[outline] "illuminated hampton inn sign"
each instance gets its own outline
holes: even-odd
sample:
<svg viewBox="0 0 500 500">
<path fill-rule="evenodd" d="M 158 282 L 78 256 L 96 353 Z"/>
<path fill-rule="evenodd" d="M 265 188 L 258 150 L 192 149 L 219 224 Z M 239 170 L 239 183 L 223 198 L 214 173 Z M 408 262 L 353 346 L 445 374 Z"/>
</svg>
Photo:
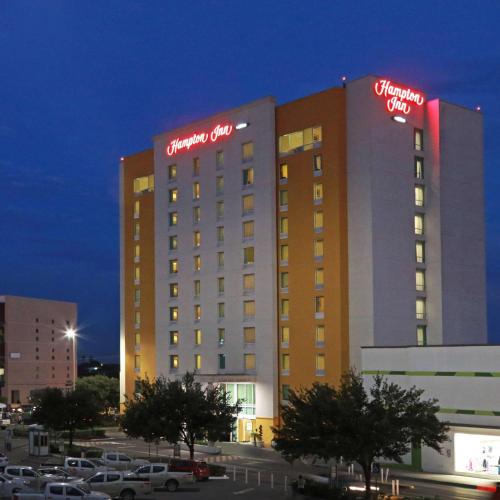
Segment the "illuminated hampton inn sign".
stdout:
<svg viewBox="0 0 500 500">
<path fill-rule="evenodd" d="M 178 137 L 169 142 L 166 148 L 166 152 L 168 156 L 173 156 L 186 150 L 187 152 L 192 147 L 200 144 L 204 144 L 208 142 L 214 143 L 224 137 L 230 136 L 234 129 L 232 124 L 223 125 L 217 124 L 214 128 L 206 132 L 196 132 L 186 137 L 180 138 Z"/>
<path fill-rule="evenodd" d="M 421 93 L 410 88 L 394 84 L 390 80 L 380 79 L 374 84 L 374 90 L 377 95 L 386 98 L 386 107 L 389 112 L 401 112 L 406 115 L 410 113 L 412 105 L 422 106 L 424 102 L 424 97 Z"/>
</svg>

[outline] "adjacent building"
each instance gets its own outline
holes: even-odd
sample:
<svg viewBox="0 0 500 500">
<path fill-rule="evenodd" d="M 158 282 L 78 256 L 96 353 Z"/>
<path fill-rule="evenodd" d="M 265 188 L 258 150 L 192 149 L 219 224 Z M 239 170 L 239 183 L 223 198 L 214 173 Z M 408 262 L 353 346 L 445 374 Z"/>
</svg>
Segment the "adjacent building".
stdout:
<svg viewBox="0 0 500 500">
<path fill-rule="evenodd" d="M 266 444 L 271 440 L 270 425 L 277 422 L 280 403 L 286 402 L 289 389 L 307 386 L 316 381 L 337 383 L 342 372 L 351 366 L 362 368 L 362 347 L 415 346 L 486 343 L 486 331 L 482 132 L 482 114 L 437 99 L 386 78 L 370 76 L 281 105 L 268 97 L 155 136 L 152 148 L 121 160 L 121 385 L 124 395 L 137 391 L 139 378 L 159 376 L 176 377 L 193 370 L 202 382 L 223 384 L 232 397 L 245 401 L 232 439 L 249 440 L 252 431 L 262 426 Z"/>
<path fill-rule="evenodd" d="M 66 334 L 72 329 L 76 328 L 77 320 L 77 307 L 75 303 L 11 296 L 0 296 L 0 376 L 1 396 L 5 398 L 8 404 L 13 407 L 30 403 L 30 395 L 33 390 L 42 389 L 46 387 L 72 388 L 76 377 L 76 339 Z"/>
</svg>

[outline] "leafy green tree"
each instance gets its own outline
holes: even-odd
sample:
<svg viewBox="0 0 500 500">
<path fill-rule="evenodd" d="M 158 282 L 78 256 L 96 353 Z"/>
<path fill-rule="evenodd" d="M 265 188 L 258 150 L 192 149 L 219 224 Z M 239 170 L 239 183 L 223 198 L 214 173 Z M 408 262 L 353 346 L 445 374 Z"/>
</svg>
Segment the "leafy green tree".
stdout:
<svg viewBox="0 0 500 500">
<path fill-rule="evenodd" d="M 142 437 L 145 441 L 163 439 L 171 443 L 184 442 L 190 451 L 190 457 L 194 458 L 194 445 L 197 440 L 207 439 L 213 441 L 223 438 L 231 429 L 237 414 L 241 408 L 239 401 L 234 405 L 230 404 L 229 396 L 220 386 L 212 385 L 203 386 L 195 380 L 194 374 L 186 373 L 181 380 L 168 380 L 163 377 L 158 378 L 152 382 L 146 379 L 141 381 L 141 392 L 125 402 L 125 410 L 121 424 L 124 431 L 131 437 Z"/>
<path fill-rule="evenodd" d="M 291 460 L 310 455 L 314 455 L 326 460 L 334 458 L 358 462 L 364 473 L 367 499 L 371 494 L 371 471 L 373 462 L 377 459 L 386 459 L 401 462 L 401 456 L 410 451 L 411 446 L 426 445 L 441 453 L 441 445 L 447 438 L 448 426 L 436 418 L 439 408 L 435 399 L 422 400 L 423 390 L 414 387 L 406 390 L 380 376 L 374 377 L 374 382 L 367 393 L 361 376 L 350 370 L 343 376 L 338 389 L 325 384 L 314 383 L 312 387 L 298 392 L 290 391 L 289 404 L 282 407 L 282 425 L 273 429 L 277 449 L 286 459 Z"/>
<path fill-rule="evenodd" d="M 96 402 L 101 410 L 105 415 L 109 415 L 110 411 L 119 407 L 119 380 L 115 378 L 104 376 L 106 375 L 91 375 L 93 376 L 82 377 L 77 379 L 76 386 L 84 388 L 90 391 L 94 396 Z"/>
</svg>

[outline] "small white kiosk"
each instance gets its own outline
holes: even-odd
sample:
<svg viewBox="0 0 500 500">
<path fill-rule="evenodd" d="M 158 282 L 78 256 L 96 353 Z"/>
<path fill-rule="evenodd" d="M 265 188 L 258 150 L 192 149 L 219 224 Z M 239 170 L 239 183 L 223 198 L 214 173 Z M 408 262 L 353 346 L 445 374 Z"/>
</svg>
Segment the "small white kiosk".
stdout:
<svg viewBox="0 0 500 500">
<path fill-rule="evenodd" d="M 29 455 L 34 456 L 45 456 L 49 455 L 49 448 L 48 431 L 46 431 L 42 425 L 34 424 L 29 426 L 28 432 L 29 444 Z"/>
</svg>

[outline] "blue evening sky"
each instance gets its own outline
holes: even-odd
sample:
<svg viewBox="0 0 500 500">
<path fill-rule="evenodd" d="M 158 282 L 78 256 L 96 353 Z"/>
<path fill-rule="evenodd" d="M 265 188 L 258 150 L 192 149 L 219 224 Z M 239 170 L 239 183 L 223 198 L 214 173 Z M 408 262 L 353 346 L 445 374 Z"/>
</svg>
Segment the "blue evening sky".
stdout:
<svg viewBox="0 0 500 500">
<path fill-rule="evenodd" d="M 500 146 L 500 2 L 496 1 L 421 0 L 417 2 L 388 1 L 282 0 L 225 1 L 35 0 L 0 0 L 0 293 L 77 301 L 83 337 L 79 353 L 93 354 L 107 361 L 117 359 L 119 324 L 118 157 L 151 147 L 151 136 L 174 126 L 271 94 L 283 102 L 339 84 L 340 75 L 353 79 L 373 72 L 423 89 L 427 94 L 471 107 L 481 104 L 485 119 L 485 166 L 488 278 L 489 336 L 491 341 L 500 343 L 500 175 L 498 168 Z"/>
</svg>

